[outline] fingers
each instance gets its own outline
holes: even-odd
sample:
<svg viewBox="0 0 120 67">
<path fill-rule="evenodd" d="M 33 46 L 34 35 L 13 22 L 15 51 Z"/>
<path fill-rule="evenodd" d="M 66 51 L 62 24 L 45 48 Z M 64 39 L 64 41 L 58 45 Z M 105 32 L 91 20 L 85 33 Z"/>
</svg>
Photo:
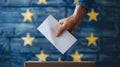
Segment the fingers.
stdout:
<svg viewBox="0 0 120 67">
<path fill-rule="evenodd" d="M 60 24 L 56 32 L 56 36 L 59 37 L 66 29 L 66 27 L 64 23 L 62 22 L 60 22 Z"/>
<path fill-rule="evenodd" d="M 79 26 L 80 23 L 76 23 L 72 20 L 68 18 L 68 19 L 63 19 L 59 21 L 59 23 L 60 25 L 58 26 L 58 29 L 57 28 L 56 35 L 58 38 L 65 30 L 68 30 L 69 32 L 72 32 L 73 30 Z M 69 19 L 69 20 L 68 20 Z"/>
</svg>

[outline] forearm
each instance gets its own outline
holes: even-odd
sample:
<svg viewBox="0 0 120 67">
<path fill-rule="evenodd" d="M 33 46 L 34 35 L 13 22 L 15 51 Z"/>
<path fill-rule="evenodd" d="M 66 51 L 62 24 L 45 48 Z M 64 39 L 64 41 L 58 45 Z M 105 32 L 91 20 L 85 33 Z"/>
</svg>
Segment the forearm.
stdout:
<svg viewBox="0 0 120 67">
<path fill-rule="evenodd" d="M 79 5 L 77 5 L 73 14 L 73 15 L 76 19 L 76 22 L 81 21 L 83 19 L 87 12 L 87 9 L 86 8 Z"/>
<path fill-rule="evenodd" d="M 89 10 L 94 0 L 78 0 L 78 3 L 77 4 L 74 12 L 73 15 L 76 19 L 77 22 L 81 20 L 79 19 L 83 19 L 86 14 L 88 10 L 88 8 Z"/>
<path fill-rule="evenodd" d="M 90 9 L 91 6 L 94 1 L 95 0 L 78 0 L 78 3 L 75 5 L 80 5 L 88 9 Z"/>
<path fill-rule="evenodd" d="M 88 7 L 93 0 L 78 0 L 78 6 L 77 4 L 74 12 L 73 15 L 67 18 L 63 19 L 59 21 L 60 24 L 56 32 L 56 36 L 58 37 L 59 36 L 66 30 L 68 30 L 70 32 L 75 29 L 80 25 L 80 23 L 83 19 L 87 12 Z"/>
</svg>

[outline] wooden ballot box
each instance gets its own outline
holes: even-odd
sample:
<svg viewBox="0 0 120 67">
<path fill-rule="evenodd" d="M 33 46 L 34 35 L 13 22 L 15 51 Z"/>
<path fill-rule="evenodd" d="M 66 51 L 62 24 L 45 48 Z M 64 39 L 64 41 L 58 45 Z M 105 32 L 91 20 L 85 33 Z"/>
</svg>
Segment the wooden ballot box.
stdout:
<svg viewBox="0 0 120 67">
<path fill-rule="evenodd" d="M 29 61 L 31 62 L 27 61 L 29 62 L 25 62 L 25 66 L 23 67 L 96 67 L 96 63 L 95 62 L 87 61 L 82 62 L 84 61 L 78 62 L 33 62 Z"/>
</svg>

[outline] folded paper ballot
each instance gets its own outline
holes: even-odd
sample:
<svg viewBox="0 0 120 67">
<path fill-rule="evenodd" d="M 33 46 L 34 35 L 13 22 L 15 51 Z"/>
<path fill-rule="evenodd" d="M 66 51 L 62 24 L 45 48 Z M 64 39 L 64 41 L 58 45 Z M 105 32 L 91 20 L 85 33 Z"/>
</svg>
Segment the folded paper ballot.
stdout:
<svg viewBox="0 0 120 67">
<path fill-rule="evenodd" d="M 57 37 L 56 38 L 55 33 L 57 29 L 59 24 L 57 20 L 51 15 L 47 17 L 47 18 L 37 29 L 50 41 L 53 45 L 54 46 L 63 54 L 74 44 L 77 40 L 73 35 L 66 30 L 67 31 L 63 31 L 65 32 L 59 37 Z"/>
</svg>

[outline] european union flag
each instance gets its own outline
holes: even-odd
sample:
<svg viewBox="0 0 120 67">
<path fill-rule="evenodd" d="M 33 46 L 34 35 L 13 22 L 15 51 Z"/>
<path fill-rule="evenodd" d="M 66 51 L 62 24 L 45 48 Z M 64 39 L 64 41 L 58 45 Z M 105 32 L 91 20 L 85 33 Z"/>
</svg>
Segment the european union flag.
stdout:
<svg viewBox="0 0 120 67">
<path fill-rule="evenodd" d="M 80 25 L 77 29 L 73 31 L 75 35 L 78 40 L 64 55 L 62 54 L 53 46 L 51 44 L 37 29 L 37 28 L 50 14 L 54 16 L 57 20 L 68 17 L 73 13 L 78 0 L 1 0 L 0 3 L 0 67 L 24 67 L 24 63 L 27 61 L 45 61 L 43 62 L 52 61 L 60 62 L 65 61 L 71 61 L 75 62 L 82 61 L 91 61 L 96 62 L 97 66 L 98 67 L 119 67 L 120 65 L 120 31 L 120 21 L 119 23 L 120 15 L 120 4 L 119 6 L 120 1 L 112 0 L 95 0 L 92 5 L 90 9 L 88 11 L 84 19 Z M 83 1 L 88 1 L 86 0 L 80 0 Z"/>
</svg>

